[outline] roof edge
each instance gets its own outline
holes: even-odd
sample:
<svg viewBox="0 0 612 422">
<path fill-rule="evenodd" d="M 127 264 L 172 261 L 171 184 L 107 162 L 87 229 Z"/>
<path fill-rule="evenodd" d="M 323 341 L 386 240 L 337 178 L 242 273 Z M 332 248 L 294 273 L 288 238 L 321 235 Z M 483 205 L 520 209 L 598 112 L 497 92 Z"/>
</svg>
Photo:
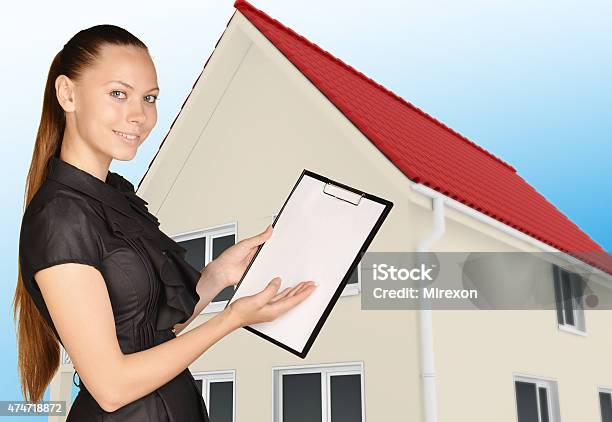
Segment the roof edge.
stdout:
<svg viewBox="0 0 612 422">
<path fill-rule="evenodd" d="M 234 7 L 240 11 L 247 10 L 258 15 L 284 31 L 306 43 L 319 52 L 346 69 L 350 72 L 391 97 L 420 114 L 445 130 L 451 133 L 481 152 L 504 166 L 513 172 L 517 172 L 513 166 L 490 152 L 440 121 L 383 86 L 356 69 L 344 62 L 293 30 L 254 6 L 245 0 L 235 0 Z"/>
<path fill-rule="evenodd" d="M 218 39 L 208 58 L 205 62 L 201 71 L 193 83 L 191 88 L 184 100 L 180 108 L 158 147 L 158 148 L 153 157 L 150 161 L 145 172 L 138 183 L 135 190 L 137 192 L 145 178 L 147 177 L 148 173 L 161 150 L 166 140 L 170 134 L 174 125 L 178 119 L 182 111 L 194 90 L 196 85 L 202 76 L 208 63 L 211 59 L 219 43 L 225 34 L 235 14 L 235 11 L 227 22 L 224 30 Z"/>
</svg>

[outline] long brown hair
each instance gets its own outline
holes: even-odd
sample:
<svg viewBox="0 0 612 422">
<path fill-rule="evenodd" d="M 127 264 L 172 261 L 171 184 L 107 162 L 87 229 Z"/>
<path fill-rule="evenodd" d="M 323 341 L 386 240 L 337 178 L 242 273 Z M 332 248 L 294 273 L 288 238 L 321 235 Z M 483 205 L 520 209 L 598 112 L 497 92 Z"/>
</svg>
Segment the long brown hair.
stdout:
<svg viewBox="0 0 612 422">
<path fill-rule="evenodd" d="M 106 45 L 132 46 L 149 50 L 144 43 L 125 29 L 112 25 L 97 25 L 76 33 L 55 56 L 50 66 L 44 91 L 41 116 L 32 156 L 31 164 L 27 174 L 24 201 L 24 211 L 45 179 L 48 160 L 61 146 L 66 122 L 64 111 L 57 99 L 55 87 L 56 78 L 63 74 L 73 80 L 78 80 L 86 69 L 96 61 L 102 48 Z M 18 367 L 22 393 L 25 400 L 39 402 L 43 397 L 45 390 L 59 367 L 60 353 L 59 344 L 51 328 L 44 319 L 24 286 L 18 261 L 18 277 L 13 304 L 13 316 L 18 325 L 16 329 L 18 349 Z"/>
</svg>

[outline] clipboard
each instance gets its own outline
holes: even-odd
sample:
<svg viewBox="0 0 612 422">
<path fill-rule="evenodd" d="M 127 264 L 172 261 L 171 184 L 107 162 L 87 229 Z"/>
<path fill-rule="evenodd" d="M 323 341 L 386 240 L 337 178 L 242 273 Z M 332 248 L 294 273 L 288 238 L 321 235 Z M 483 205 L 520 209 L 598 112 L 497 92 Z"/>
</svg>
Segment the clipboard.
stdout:
<svg viewBox="0 0 612 422">
<path fill-rule="evenodd" d="M 272 224 L 274 228 L 272 236 L 259 247 L 225 307 L 239 298 L 256 294 L 265 288 L 270 281 L 277 276 L 282 278 L 278 292 L 307 280 L 314 280 L 319 284 L 305 300 L 272 321 L 248 325 L 243 328 L 304 359 L 345 287 L 353 272 L 391 210 L 393 203 L 374 195 L 366 193 L 308 170 L 304 169 Z"/>
</svg>

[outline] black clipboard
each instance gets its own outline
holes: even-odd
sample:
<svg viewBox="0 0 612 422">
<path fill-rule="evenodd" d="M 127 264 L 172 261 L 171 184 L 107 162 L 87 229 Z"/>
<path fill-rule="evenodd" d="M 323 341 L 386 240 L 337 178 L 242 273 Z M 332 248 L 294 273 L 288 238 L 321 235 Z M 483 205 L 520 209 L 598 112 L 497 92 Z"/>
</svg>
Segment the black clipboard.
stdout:
<svg viewBox="0 0 612 422">
<path fill-rule="evenodd" d="M 339 219 L 337 225 L 342 221 L 345 236 L 353 244 L 352 236 L 363 240 L 340 258 L 341 263 L 333 263 L 336 274 L 343 274 L 335 288 L 336 279 L 327 280 L 321 297 L 310 306 L 316 309 L 315 313 L 307 313 L 307 322 L 299 327 L 300 339 L 280 340 L 288 335 L 299 335 L 289 331 L 291 312 L 306 312 L 306 308 L 298 311 L 301 306 L 306 304 L 321 288 L 321 283 L 307 299 L 273 321 L 242 327 L 247 330 L 303 359 L 310 349 L 355 269 L 393 207 L 393 203 L 377 196 L 364 192 L 311 171 L 304 169 L 271 225 L 276 229 L 271 238 L 259 247 L 225 307 L 240 297 L 254 294 L 262 290 L 275 275 L 258 277 L 257 279 L 249 278 L 251 274 L 263 271 L 262 266 L 269 265 L 274 256 L 267 253 L 274 251 L 273 246 L 264 251 L 265 245 L 273 243 L 277 228 L 277 223 L 281 221 L 281 228 L 289 233 L 289 227 L 296 227 L 296 223 L 286 218 L 302 219 L 302 222 L 308 221 L 307 212 L 325 212 L 329 210 L 337 210 L 341 218 L 344 214 L 359 215 L 359 233 L 352 234 L 350 225 L 346 224 L 347 219 Z M 288 285 L 294 285 L 309 278 L 289 280 L 283 277 L 283 283 L 279 289 L 279 293 Z M 303 207 L 297 202 L 301 194 L 302 201 L 319 201 L 317 207 Z M 317 194 L 314 190 L 321 188 L 321 196 L 313 199 Z M 284 324 L 285 335 L 278 334 L 283 329 L 280 324 Z M 263 249 L 265 257 L 257 259 Z M 254 264 L 258 270 L 250 272 Z M 290 211 L 285 211 L 291 200 Z M 251 282 L 243 287 L 245 279 Z M 278 243 L 277 252 L 283 246 Z M 321 300 L 329 299 L 326 305 Z M 351 210 L 349 207 L 362 207 Z M 286 217 L 282 211 L 291 216 Z M 302 321 L 303 317 L 294 321 Z"/>
</svg>

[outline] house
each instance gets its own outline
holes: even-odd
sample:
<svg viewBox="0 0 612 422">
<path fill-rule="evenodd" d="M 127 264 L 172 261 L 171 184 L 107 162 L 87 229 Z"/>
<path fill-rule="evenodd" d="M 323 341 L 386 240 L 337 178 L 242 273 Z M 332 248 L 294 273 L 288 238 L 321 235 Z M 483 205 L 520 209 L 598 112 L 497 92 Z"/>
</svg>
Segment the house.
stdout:
<svg viewBox="0 0 612 422">
<path fill-rule="evenodd" d="M 550 267 L 550 290 L 567 288 L 572 266 L 588 267 L 602 284 L 611 282 L 612 266 L 603 249 L 524 180 L 513 167 L 243 0 L 235 2 L 236 9 L 137 189 L 146 202 L 162 223 L 161 229 L 187 248 L 191 265 L 201 268 L 238 240 L 257 234 L 270 224 L 304 167 L 392 201 L 395 206 L 367 251 L 429 251 L 556 252 L 569 264 Z M 222 339 L 191 365 L 214 421 L 463 421 L 611 421 L 612 370 L 608 362 L 612 352 L 609 332 L 611 311 L 588 311 L 575 301 L 562 301 L 556 311 L 364 311 L 360 304 L 360 272 L 358 267 L 304 361 L 242 328 Z M 68 359 L 52 386 L 52 397 L 65 397 L 73 378 Z M 232 291 L 225 290 L 202 313 L 191 325 L 202 324 L 223 309 Z"/>
</svg>

